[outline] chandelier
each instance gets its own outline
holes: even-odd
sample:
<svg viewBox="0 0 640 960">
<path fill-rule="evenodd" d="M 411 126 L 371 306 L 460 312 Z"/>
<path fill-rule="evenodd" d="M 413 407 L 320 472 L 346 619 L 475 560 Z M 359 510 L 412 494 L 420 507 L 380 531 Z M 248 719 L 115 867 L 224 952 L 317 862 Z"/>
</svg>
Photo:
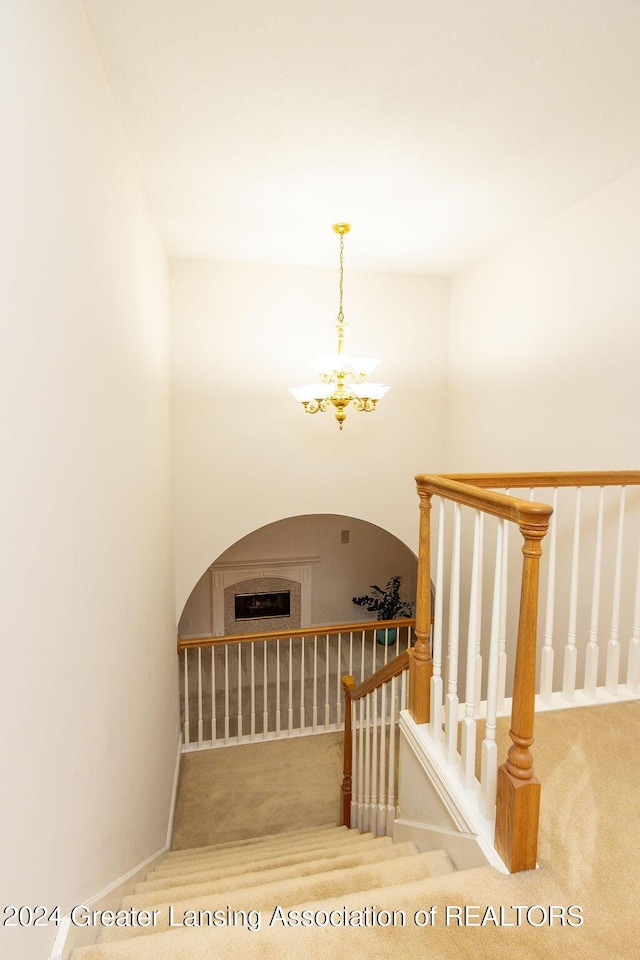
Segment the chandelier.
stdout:
<svg viewBox="0 0 640 960">
<path fill-rule="evenodd" d="M 320 382 L 289 390 L 303 406 L 305 412 L 312 414 L 333 409 L 341 431 L 347 415 L 347 407 L 351 404 L 356 411 L 371 413 L 389 388 L 380 383 L 367 383 L 366 378 L 377 366 L 380 361 L 372 358 L 352 358 L 344 353 L 344 332 L 346 325 L 343 309 L 343 268 L 344 236 L 352 229 L 348 223 L 333 224 L 333 229 L 340 239 L 340 253 L 339 310 L 335 326 L 338 332 L 337 354 L 320 355 L 311 360 L 311 365 L 320 378 Z"/>
</svg>

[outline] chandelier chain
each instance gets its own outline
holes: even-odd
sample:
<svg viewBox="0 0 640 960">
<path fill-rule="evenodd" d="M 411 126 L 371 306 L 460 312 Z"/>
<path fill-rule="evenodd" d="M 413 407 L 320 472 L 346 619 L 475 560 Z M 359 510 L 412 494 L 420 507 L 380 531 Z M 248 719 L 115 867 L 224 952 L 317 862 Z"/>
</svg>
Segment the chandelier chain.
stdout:
<svg viewBox="0 0 640 960">
<path fill-rule="evenodd" d="M 344 262 L 344 233 L 341 231 L 339 235 L 340 248 L 339 257 L 339 308 L 336 325 L 338 332 L 338 354 L 342 355 L 344 346 L 344 328 L 345 324 L 343 306 L 343 284 Z"/>
</svg>

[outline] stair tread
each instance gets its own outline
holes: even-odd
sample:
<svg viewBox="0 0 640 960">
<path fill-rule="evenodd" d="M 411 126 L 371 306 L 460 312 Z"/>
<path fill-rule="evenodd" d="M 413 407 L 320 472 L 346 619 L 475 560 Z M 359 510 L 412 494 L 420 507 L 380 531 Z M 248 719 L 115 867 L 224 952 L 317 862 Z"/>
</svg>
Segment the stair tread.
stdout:
<svg viewBox="0 0 640 960">
<path fill-rule="evenodd" d="M 146 907 L 166 902 L 169 892 L 173 900 L 185 900 L 190 898 L 224 892 L 231 884 L 235 890 L 257 885 L 264 881 L 271 882 L 288 880 L 371 863 L 397 859 L 416 854 L 417 850 L 412 840 L 396 845 L 391 844 L 382 846 L 369 844 L 372 849 L 357 851 L 337 857 L 306 860 L 300 863 L 287 865 L 280 867 L 268 867 L 232 877 L 211 878 L 200 882 L 153 889 L 148 889 L 144 883 L 139 884 L 133 895 L 123 898 L 122 907 L 142 905 Z"/>
<path fill-rule="evenodd" d="M 267 911 L 277 906 L 290 907 L 295 903 L 320 900 L 330 897 L 353 894 L 354 891 L 377 890 L 393 884 L 399 884 L 424 878 L 429 875 L 429 864 L 436 863 L 439 870 L 442 865 L 442 856 L 429 852 L 382 862 L 329 871 L 307 877 L 296 877 L 283 881 L 264 882 L 255 886 L 224 891 L 218 904 L 212 902 L 211 895 L 180 901 L 170 898 L 165 903 L 155 905 L 154 909 L 159 910 L 154 927 L 106 927 L 100 934 L 100 940 L 107 942 L 156 935 L 160 930 L 168 929 L 171 922 L 182 924 L 186 911 L 212 910 L 224 908 Z M 139 908 L 144 907 L 144 903 L 139 903 Z"/>
<path fill-rule="evenodd" d="M 345 832 L 348 828 L 331 823 L 310 827 L 305 827 L 273 833 L 255 837 L 244 838 L 196 847 L 169 850 L 164 862 L 171 861 L 207 852 L 214 852 L 218 850 L 233 849 L 255 845 L 257 847 L 272 841 L 293 839 L 297 836 L 334 832 Z"/>
<path fill-rule="evenodd" d="M 182 874 L 217 867 L 222 868 L 227 864 L 268 860 L 277 855 L 281 856 L 330 846 L 358 844 L 370 842 L 373 837 L 371 833 L 361 834 L 357 831 L 344 828 L 342 832 L 322 834 L 318 838 L 314 835 L 303 835 L 287 842 L 262 844 L 258 849 L 253 848 L 249 849 L 242 847 L 237 850 L 232 848 L 212 853 L 207 852 L 177 861 L 164 861 L 149 874 L 149 879 Z"/>
<path fill-rule="evenodd" d="M 245 885 L 245 877 L 262 873 L 266 874 L 271 871 L 283 871 L 280 875 L 284 877 L 289 873 L 294 876 L 310 864 L 326 864 L 328 870 L 335 861 L 346 860 L 367 862 L 385 856 L 392 856 L 392 852 L 404 845 L 393 845 L 388 838 L 374 838 L 368 843 L 345 851 L 344 845 L 334 848 L 321 848 L 265 861 L 252 862 L 228 867 L 223 871 L 204 870 L 193 873 L 154 880 L 142 881 L 137 884 L 133 895 L 144 894 L 157 894 L 161 896 L 163 891 L 180 887 L 200 885 L 206 883 L 222 883 L 233 886 Z"/>
<path fill-rule="evenodd" d="M 262 914 L 260 932 L 249 932 L 244 926 L 179 928 L 159 932 L 151 936 L 100 943 L 76 949 L 71 960 L 210 960 L 213 955 L 220 960 L 242 956 L 243 960 L 280 960 L 283 955 L 303 955 L 329 958 L 342 950 L 345 930 L 341 927 L 283 927 L 278 922 L 270 926 L 271 914 Z M 406 911 L 406 924 L 404 930 L 369 926 L 365 936 L 357 926 L 350 928 L 354 938 L 351 949 L 357 950 L 359 960 L 380 960 L 381 956 L 392 956 L 388 951 L 390 933 L 405 956 L 423 956 L 425 947 L 425 930 L 412 924 L 415 911 L 435 903 L 441 914 L 445 903 L 465 903 L 468 889 L 486 889 L 492 891 L 495 902 L 500 902 L 500 894 L 495 892 L 496 881 L 508 881 L 492 867 L 488 866 L 384 887 L 371 892 L 375 899 L 366 890 L 340 897 L 294 904 L 290 910 L 361 910 L 375 903 L 376 910 Z"/>
</svg>

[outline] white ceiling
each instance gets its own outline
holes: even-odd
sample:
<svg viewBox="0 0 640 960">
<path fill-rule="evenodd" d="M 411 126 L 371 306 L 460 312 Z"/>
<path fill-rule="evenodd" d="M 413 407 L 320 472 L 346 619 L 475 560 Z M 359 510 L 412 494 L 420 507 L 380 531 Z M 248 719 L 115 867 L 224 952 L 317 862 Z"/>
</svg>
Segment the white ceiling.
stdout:
<svg viewBox="0 0 640 960">
<path fill-rule="evenodd" d="M 436 273 L 452 273 L 640 164 L 640 3 L 635 0 L 83 0 L 124 119 L 167 250 L 173 256 L 281 263 L 336 264 L 337 241 L 329 226 L 336 220 L 350 220 L 354 225 L 346 246 L 348 267 Z"/>
</svg>

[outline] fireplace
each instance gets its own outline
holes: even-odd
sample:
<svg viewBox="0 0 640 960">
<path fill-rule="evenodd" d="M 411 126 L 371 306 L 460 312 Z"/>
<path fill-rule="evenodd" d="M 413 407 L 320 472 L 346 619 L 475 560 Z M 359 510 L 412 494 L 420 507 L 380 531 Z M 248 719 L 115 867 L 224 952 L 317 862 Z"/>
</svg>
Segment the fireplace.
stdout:
<svg viewBox="0 0 640 960">
<path fill-rule="evenodd" d="M 285 590 L 276 592 L 236 593 L 234 597 L 235 617 L 236 621 L 290 617 L 291 613 L 291 590 Z"/>
<path fill-rule="evenodd" d="M 319 560 L 318 556 L 268 560 L 217 562 L 211 566 L 212 606 L 212 632 L 214 636 L 294 629 L 311 625 L 311 569 Z M 261 596 L 270 596 L 269 604 L 270 610 L 259 612 L 255 604 L 250 611 L 239 602 L 239 618 L 237 614 L 236 597 Z M 284 599 L 274 600 L 275 596 L 289 593 L 288 610 Z M 281 604 L 280 609 L 276 610 L 276 604 Z"/>
</svg>

